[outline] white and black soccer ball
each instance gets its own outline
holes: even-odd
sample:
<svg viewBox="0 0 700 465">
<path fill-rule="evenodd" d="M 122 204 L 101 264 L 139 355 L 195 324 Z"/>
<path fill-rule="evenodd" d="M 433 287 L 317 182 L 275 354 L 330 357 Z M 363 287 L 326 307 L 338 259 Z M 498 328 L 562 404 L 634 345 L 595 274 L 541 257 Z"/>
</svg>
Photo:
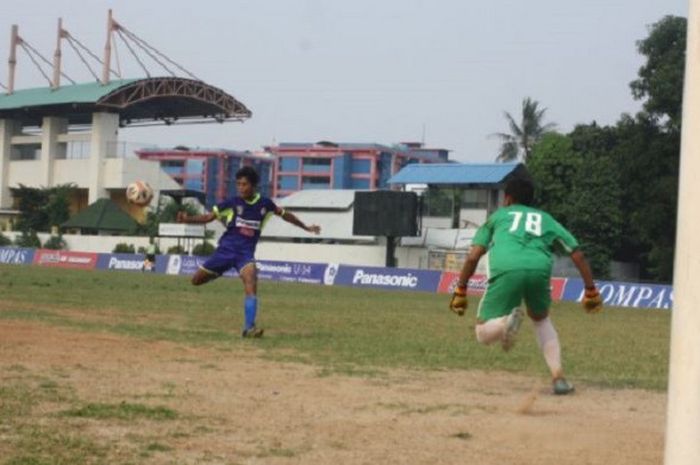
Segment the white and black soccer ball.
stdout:
<svg viewBox="0 0 700 465">
<path fill-rule="evenodd" d="M 135 181 L 128 185 L 126 191 L 126 197 L 129 202 L 141 206 L 149 205 L 153 197 L 153 190 L 149 184 L 143 181 Z"/>
</svg>

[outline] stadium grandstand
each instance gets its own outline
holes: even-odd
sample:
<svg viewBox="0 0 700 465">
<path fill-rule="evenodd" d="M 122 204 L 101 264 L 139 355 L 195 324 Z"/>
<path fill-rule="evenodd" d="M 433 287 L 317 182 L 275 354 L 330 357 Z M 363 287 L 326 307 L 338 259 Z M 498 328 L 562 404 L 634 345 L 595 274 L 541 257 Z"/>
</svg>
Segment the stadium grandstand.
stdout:
<svg viewBox="0 0 700 465">
<path fill-rule="evenodd" d="M 20 35 L 18 26 L 12 26 L 8 80 L 5 93 L 0 95 L 0 213 L 6 219 L 16 214 L 17 200 L 13 194 L 19 186 L 48 187 L 69 184 L 76 186 L 78 193 L 70 207 L 73 213 L 100 199 L 109 198 L 133 215 L 137 215 L 136 208 L 125 201 L 124 190 L 128 184 L 137 179 L 148 182 L 157 192 L 163 189 L 173 190 L 181 187 L 155 163 L 125 156 L 119 149 L 124 146 L 118 139 L 120 127 L 235 121 L 244 121 L 253 115 L 245 105 L 226 92 L 202 81 L 116 21 L 109 11 L 106 54 L 100 59 L 58 23 L 58 37 L 53 63 L 46 59 Z M 117 39 L 122 39 L 144 70 L 145 78 L 128 78 L 112 68 L 111 51 Z M 15 78 L 18 51 L 24 51 L 48 83 L 47 87 L 16 89 Z M 69 78 L 61 68 L 62 43 L 70 45 L 95 78 L 94 82 L 79 83 Z M 148 56 L 161 67 L 164 77 L 154 77 L 145 66 L 143 56 Z M 102 66 L 101 76 L 89 65 L 90 59 Z M 61 78 L 68 80 L 71 84 L 61 84 Z M 50 73 L 45 69 L 48 62 Z"/>
</svg>

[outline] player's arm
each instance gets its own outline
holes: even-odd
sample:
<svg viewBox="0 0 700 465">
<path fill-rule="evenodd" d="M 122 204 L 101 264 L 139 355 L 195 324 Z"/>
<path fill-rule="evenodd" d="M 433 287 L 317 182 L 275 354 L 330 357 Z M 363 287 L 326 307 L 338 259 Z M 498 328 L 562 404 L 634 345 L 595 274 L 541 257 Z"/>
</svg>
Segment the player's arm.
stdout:
<svg viewBox="0 0 700 465">
<path fill-rule="evenodd" d="M 584 283 L 585 291 L 582 303 L 587 313 L 599 313 L 602 309 L 602 299 L 598 290 L 593 280 L 592 272 L 583 252 L 577 248 L 569 256 L 576 267 Z"/>
<path fill-rule="evenodd" d="M 470 251 L 466 258 L 461 270 L 459 279 L 457 283 L 457 287 L 462 287 L 466 290 L 469 280 L 474 274 L 481 258 L 486 252 L 486 248 L 480 245 L 473 245 L 470 249 Z"/>
<path fill-rule="evenodd" d="M 298 227 L 308 232 L 315 234 L 319 234 L 321 230 L 320 226 L 316 225 L 308 225 L 308 226 L 295 215 L 292 213 L 278 207 L 274 213 L 279 216 L 285 221 Z"/>
<path fill-rule="evenodd" d="M 494 223 L 493 214 L 477 231 L 472 241 L 472 245 L 462 267 L 458 281 L 449 304 L 449 309 L 460 316 L 464 315 L 468 304 L 467 297 L 467 291 L 468 281 L 473 275 L 481 258 L 487 251 L 493 235 Z"/>
<path fill-rule="evenodd" d="M 185 211 L 180 211 L 177 213 L 176 220 L 179 223 L 186 223 L 203 224 L 208 223 L 217 219 L 217 215 L 215 213 L 211 212 L 199 215 L 188 215 Z"/>
<path fill-rule="evenodd" d="M 449 306 L 450 310 L 461 316 L 465 313 L 467 306 L 467 289 L 469 280 L 474 274 L 481 257 L 486 253 L 487 249 L 480 245 L 472 245 L 468 255 L 465 260 L 451 300 Z"/>
</svg>

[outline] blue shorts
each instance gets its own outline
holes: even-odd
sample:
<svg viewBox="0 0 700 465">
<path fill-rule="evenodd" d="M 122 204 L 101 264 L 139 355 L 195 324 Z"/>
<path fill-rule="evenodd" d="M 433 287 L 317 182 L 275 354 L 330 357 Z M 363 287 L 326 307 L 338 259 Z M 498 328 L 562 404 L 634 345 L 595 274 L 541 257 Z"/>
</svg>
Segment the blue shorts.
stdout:
<svg viewBox="0 0 700 465">
<path fill-rule="evenodd" d="M 213 255 L 208 258 L 204 264 L 200 266 L 203 270 L 220 276 L 232 268 L 235 268 L 239 273 L 246 266 L 255 262 L 254 255 L 254 251 L 246 250 L 232 250 L 224 248 L 217 248 Z"/>
</svg>

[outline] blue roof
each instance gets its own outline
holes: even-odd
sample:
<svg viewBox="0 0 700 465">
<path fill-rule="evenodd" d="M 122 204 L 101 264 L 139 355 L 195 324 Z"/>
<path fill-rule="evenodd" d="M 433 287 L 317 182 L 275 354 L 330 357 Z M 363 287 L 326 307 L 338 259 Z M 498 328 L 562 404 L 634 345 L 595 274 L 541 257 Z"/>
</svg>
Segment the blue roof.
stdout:
<svg viewBox="0 0 700 465">
<path fill-rule="evenodd" d="M 453 163 L 423 164 L 414 163 L 406 166 L 388 180 L 389 184 L 448 184 L 452 185 L 469 184 L 498 184 L 504 182 L 506 177 L 517 170 L 524 170 L 524 165 L 517 163 L 466 164 Z"/>
</svg>

